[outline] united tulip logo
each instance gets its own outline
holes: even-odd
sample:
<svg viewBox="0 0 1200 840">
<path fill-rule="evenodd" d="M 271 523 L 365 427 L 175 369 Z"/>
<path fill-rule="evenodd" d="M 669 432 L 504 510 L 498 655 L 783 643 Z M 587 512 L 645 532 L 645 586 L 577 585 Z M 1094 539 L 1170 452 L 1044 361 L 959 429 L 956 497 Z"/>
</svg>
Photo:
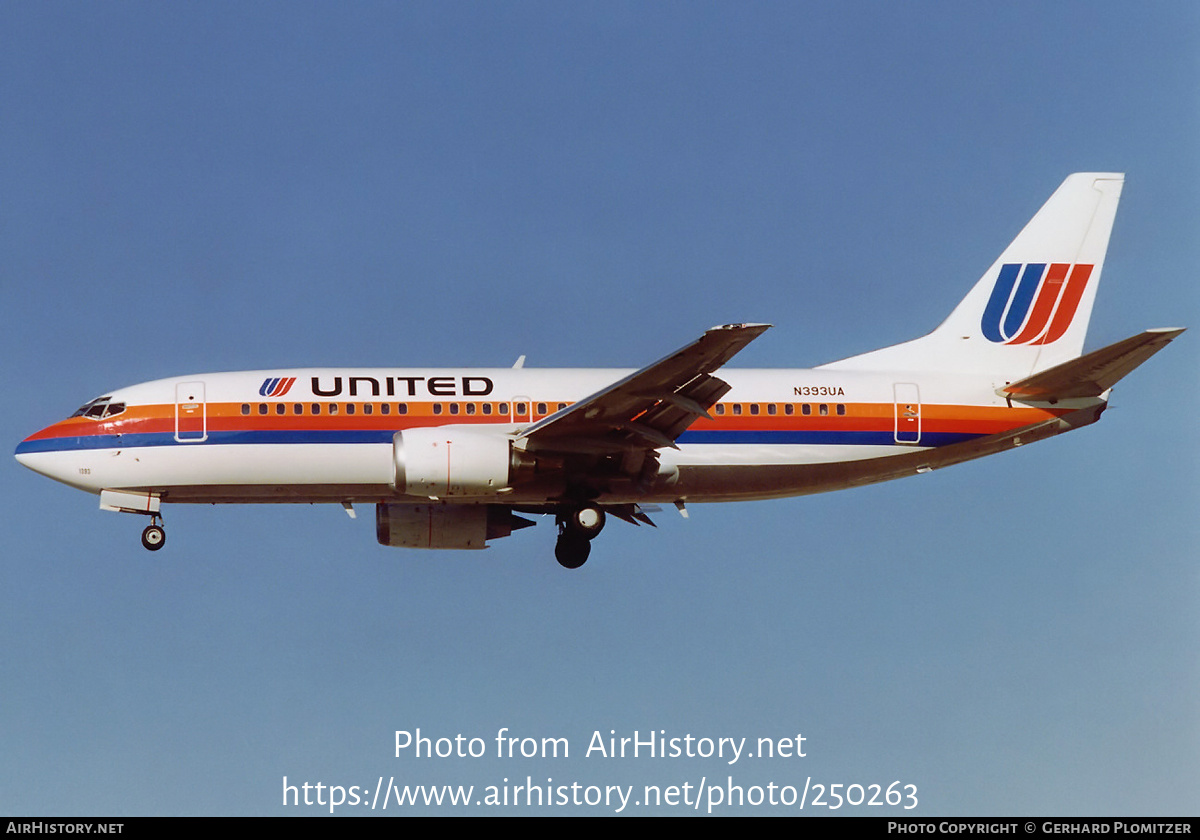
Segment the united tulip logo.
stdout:
<svg viewBox="0 0 1200 840">
<path fill-rule="evenodd" d="M 1004 264 L 1002 268 L 982 318 L 981 327 L 984 335 L 990 342 L 1014 345 L 1020 344 L 1035 345 L 1050 344 L 1062 337 L 1070 325 L 1095 265 L 1055 263 L 1051 264 Z"/>
<path fill-rule="evenodd" d="M 264 397 L 281 397 L 286 395 L 296 380 L 294 376 L 284 378 L 267 378 L 259 389 L 259 394 Z"/>
</svg>

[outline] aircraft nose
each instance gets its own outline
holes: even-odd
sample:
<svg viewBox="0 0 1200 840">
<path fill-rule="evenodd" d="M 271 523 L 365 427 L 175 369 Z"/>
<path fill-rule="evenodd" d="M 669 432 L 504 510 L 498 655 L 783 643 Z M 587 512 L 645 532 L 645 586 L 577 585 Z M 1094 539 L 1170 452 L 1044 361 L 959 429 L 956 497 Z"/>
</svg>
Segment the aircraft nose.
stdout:
<svg viewBox="0 0 1200 840">
<path fill-rule="evenodd" d="M 50 436 L 54 427 L 52 426 L 26 438 L 15 448 L 14 457 L 22 466 L 40 474 L 69 485 L 86 489 L 86 485 L 80 482 L 81 472 L 72 451 L 65 449 Z"/>
<path fill-rule="evenodd" d="M 15 449 L 14 458 L 23 466 L 41 474 L 57 478 L 53 473 L 53 466 L 44 445 L 39 445 L 38 439 L 47 430 L 44 430 L 23 440 Z"/>
</svg>

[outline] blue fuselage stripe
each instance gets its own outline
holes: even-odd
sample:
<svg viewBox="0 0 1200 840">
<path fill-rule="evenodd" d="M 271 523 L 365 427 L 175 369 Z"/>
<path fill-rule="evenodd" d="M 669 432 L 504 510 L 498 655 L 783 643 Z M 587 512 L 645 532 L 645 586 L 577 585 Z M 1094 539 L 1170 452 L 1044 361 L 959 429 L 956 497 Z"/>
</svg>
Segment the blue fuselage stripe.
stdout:
<svg viewBox="0 0 1200 840">
<path fill-rule="evenodd" d="M 262 430 L 209 432 L 204 441 L 176 440 L 172 433 L 76 436 L 24 441 L 17 446 L 16 454 L 46 452 L 147 447 L 264 444 L 391 444 L 395 430 Z M 678 444 L 759 445 L 897 445 L 892 431 L 734 430 L 685 431 L 678 439 Z M 923 433 L 918 444 L 923 446 L 936 447 L 978 438 L 980 434 L 962 433 Z"/>
</svg>

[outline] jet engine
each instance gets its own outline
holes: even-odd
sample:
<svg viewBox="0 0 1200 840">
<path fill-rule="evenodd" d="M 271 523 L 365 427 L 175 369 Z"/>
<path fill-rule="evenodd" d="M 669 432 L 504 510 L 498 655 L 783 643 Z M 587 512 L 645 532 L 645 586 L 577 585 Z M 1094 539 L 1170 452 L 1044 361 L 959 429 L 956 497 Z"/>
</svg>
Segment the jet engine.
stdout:
<svg viewBox="0 0 1200 840">
<path fill-rule="evenodd" d="M 382 545 L 413 548 L 452 549 L 484 549 L 486 540 L 508 536 L 513 531 L 536 523 L 514 515 L 506 506 L 469 504 L 455 505 L 434 503 L 426 504 L 408 504 L 378 503 L 376 507 L 377 539 Z"/>
<path fill-rule="evenodd" d="M 407 495 L 437 498 L 476 497 L 494 496 L 509 489 L 512 469 L 512 442 L 503 435 L 452 427 L 409 429 L 395 433 L 393 449 L 394 474 L 393 485 L 398 492 Z"/>
</svg>

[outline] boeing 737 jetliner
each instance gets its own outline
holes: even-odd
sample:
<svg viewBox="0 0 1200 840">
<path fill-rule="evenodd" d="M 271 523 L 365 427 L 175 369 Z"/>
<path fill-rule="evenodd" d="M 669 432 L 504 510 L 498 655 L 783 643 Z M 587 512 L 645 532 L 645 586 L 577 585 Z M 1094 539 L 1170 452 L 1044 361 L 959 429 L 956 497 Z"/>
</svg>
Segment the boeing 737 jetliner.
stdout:
<svg viewBox="0 0 1200 840">
<path fill-rule="evenodd" d="M 101 509 L 148 515 L 142 545 L 156 551 L 165 541 L 160 508 L 165 503 L 338 502 L 353 516 L 355 503 L 374 503 L 379 543 L 408 548 L 475 549 L 534 522 L 517 514 L 554 514 L 558 529 L 555 556 L 565 568 L 581 567 L 609 515 L 633 524 L 652 524 L 643 505 L 696 503 L 762 499 L 829 491 L 921 473 L 1047 438 L 1098 421 L 1113 385 L 1183 331 L 1155 328 L 1082 356 L 1082 348 L 1123 183 L 1122 174 L 1071 174 L 936 331 L 915 340 L 810 369 L 750 370 L 723 367 L 769 325 L 741 323 L 712 328 L 690 344 L 639 370 L 569 369 L 483 369 L 305 369 L 203 374 L 154 381 L 109 392 L 19 443 L 15 458 L 30 469 L 98 496 Z"/>
</svg>

